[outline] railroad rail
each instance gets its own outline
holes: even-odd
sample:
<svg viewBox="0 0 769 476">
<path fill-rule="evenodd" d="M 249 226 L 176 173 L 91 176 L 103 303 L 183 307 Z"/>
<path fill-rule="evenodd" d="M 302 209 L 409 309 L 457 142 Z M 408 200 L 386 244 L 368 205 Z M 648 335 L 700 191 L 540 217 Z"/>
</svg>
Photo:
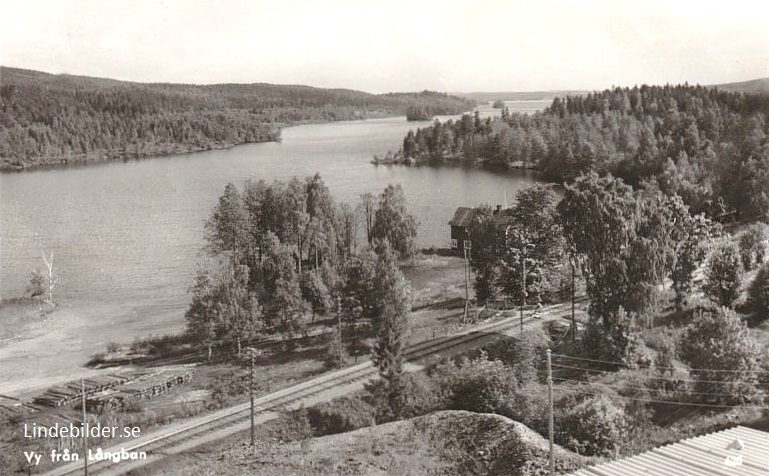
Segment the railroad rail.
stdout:
<svg viewBox="0 0 769 476">
<path fill-rule="evenodd" d="M 250 424 L 250 402 L 246 402 L 177 424 L 136 439 L 124 445 L 116 445 L 102 450 L 106 452 L 119 452 L 122 448 L 127 452 L 147 452 L 147 460 L 113 462 L 109 460 L 89 461 L 89 474 L 121 474 L 157 461 L 162 458 L 248 429 Z M 296 408 L 303 404 L 314 404 L 324 400 L 323 393 L 334 388 L 335 395 L 326 395 L 326 399 L 337 396 L 342 390 L 346 393 L 362 387 L 364 382 L 377 378 L 377 369 L 369 361 L 320 376 L 254 399 L 254 403 L 259 416 L 257 423 L 261 423 L 277 417 L 282 410 Z M 518 330 L 521 318 L 514 316 L 498 321 L 475 326 L 454 334 L 415 344 L 406 350 L 406 360 L 413 363 L 429 356 L 437 355 L 509 330 Z M 58 467 L 44 474 L 51 476 L 63 476 L 83 473 L 83 460 Z M 539 317 L 551 317 L 570 305 L 560 304 L 544 308 Z M 540 320 L 534 316 L 524 317 L 524 324 Z"/>
</svg>

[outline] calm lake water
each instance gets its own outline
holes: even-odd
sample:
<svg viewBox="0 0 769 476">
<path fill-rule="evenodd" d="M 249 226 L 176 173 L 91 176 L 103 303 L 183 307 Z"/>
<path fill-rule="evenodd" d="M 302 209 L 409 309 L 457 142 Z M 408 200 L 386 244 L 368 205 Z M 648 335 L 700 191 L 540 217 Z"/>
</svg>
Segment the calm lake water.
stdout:
<svg viewBox="0 0 769 476">
<path fill-rule="evenodd" d="M 286 180 L 319 172 L 337 200 L 356 204 L 359 196 L 367 191 L 377 194 L 390 183 L 402 184 L 414 214 L 419 218 L 419 246 L 445 246 L 448 241 L 447 223 L 456 207 L 499 202 L 532 180 L 530 172 L 496 172 L 458 167 L 432 167 L 374 166 L 369 163 L 373 155 L 397 149 L 407 131 L 430 123 L 407 123 L 404 117 L 383 119 L 291 127 L 283 130 L 281 143 L 246 144 L 232 149 L 144 160 L 0 175 L 0 218 L 2 225 L 0 248 L 0 295 L 7 298 L 22 295 L 30 270 L 43 267 L 41 251 L 54 252 L 54 264 L 61 278 L 55 294 L 60 304 L 89 316 L 98 315 L 104 329 L 104 341 L 130 341 L 138 333 L 146 334 L 156 329 L 181 328 L 189 297 L 187 292 L 201 258 L 203 224 L 227 182 L 241 185 L 245 179 Z M 548 105 L 549 101 L 509 101 L 510 109 L 531 112 Z M 480 108 L 483 114 L 497 113 L 485 105 Z"/>
</svg>

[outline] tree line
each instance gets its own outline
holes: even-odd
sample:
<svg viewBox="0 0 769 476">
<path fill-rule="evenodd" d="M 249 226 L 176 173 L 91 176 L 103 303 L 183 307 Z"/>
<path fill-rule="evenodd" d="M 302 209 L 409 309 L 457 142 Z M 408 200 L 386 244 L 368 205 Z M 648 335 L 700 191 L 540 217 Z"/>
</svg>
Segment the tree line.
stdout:
<svg viewBox="0 0 769 476">
<path fill-rule="evenodd" d="M 668 195 L 677 194 L 696 213 L 704 212 L 710 217 L 723 222 L 733 219 L 753 219 L 769 216 L 769 100 L 766 95 L 726 92 L 699 86 L 680 85 L 618 88 L 588 94 L 554 99 L 550 107 L 533 115 L 512 113 L 504 107 L 501 117 L 481 119 L 478 113 L 412 131 L 405 136 L 400 153 L 407 162 L 434 160 L 457 160 L 486 163 L 506 167 L 537 167 L 547 180 L 559 183 L 572 181 L 583 172 L 610 173 L 632 186 L 654 181 Z"/>
<path fill-rule="evenodd" d="M 3 83 L 0 87 L 0 153 L 3 168 L 20 168 L 49 163 L 91 161 L 109 158 L 128 158 L 178 153 L 247 143 L 280 140 L 280 126 L 305 121 L 330 121 L 403 114 L 411 107 L 429 107 L 440 113 L 456 114 L 474 107 L 472 101 L 429 91 L 378 95 L 348 90 L 265 84 L 184 85 L 180 84 L 148 84 L 66 75 L 55 75 L 13 68 L 1 67 Z"/>
</svg>

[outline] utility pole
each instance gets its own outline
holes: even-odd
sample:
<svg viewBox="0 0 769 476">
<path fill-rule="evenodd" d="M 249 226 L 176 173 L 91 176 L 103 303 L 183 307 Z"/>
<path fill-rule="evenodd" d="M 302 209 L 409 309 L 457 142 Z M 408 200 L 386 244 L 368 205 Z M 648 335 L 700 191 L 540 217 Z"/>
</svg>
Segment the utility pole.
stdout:
<svg viewBox="0 0 769 476">
<path fill-rule="evenodd" d="M 521 257 L 522 265 L 521 290 L 520 317 L 520 328 L 521 334 L 523 331 L 524 308 L 526 301 L 526 260 L 527 250 L 526 245 L 524 245 Z"/>
<path fill-rule="evenodd" d="M 469 240 L 464 240 L 463 246 L 464 260 L 465 284 L 465 302 L 464 311 L 463 322 L 468 322 L 469 306 L 469 281 L 468 258 L 467 245 L 469 242 Z"/>
<path fill-rule="evenodd" d="M 83 424 L 83 429 L 84 463 L 84 472 L 85 476 L 88 476 L 88 453 L 87 430 L 86 399 L 84 381 L 83 377 L 81 380 L 82 402 Z"/>
<path fill-rule="evenodd" d="M 255 361 L 255 357 L 253 352 L 251 352 L 250 382 L 249 384 L 250 394 L 250 441 L 252 449 L 254 448 L 255 444 L 255 416 L 254 393 L 254 381 Z"/>
<path fill-rule="evenodd" d="M 554 451 L 554 433 L 553 400 L 553 385 L 551 361 L 551 350 L 547 349 L 548 394 L 549 404 L 549 461 L 550 475 L 555 476 Z"/>
<path fill-rule="evenodd" d="M 342 347 L 342 336 L 341 313 L 341 297 L 337 297 L 338 310 L 337 314 L 338 320 L 337 325 L 338 323 L 338 360 L 339 364 L 338 364 L 341 369 L 343 360 Z"/>
<path fill-rule="evenodd" d="M 575 342 L 576 340 L 576 333 L 577 331 L 575 315 L 575 296 L 576 292 L 575 281 L 575 266 L 572 260 L 571 266 L 572 276 L 571 304 L 572 331 L 572 341 Z"/>
<path fill-rule="evenodd" d="M 468 259 L 467 246 L 463 244 L 464 258 L 465 281 L 465 289 L 466 301 L 469 301 L 469 278 L 468 263 Z M 468 243 L 469 241 L 464 242 Z"/>
</svg>

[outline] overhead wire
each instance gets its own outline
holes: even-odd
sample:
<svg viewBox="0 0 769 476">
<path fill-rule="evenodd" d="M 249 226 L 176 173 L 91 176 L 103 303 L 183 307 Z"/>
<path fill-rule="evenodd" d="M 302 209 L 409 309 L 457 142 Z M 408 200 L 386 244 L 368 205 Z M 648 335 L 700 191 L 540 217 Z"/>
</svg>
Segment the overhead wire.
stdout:
<svg viewBox="0 0 769 476">
<path fill-rule="evenodd" d="M 665 392 L 669 390 L 659 388 L 641 387 L 599 383 L 559 377 L 552 377 L 556 380 L 567 382 L 572 382 L 594 386 L 598 386 L 620 390 L 635 390 L 655 392 Z M 732 393 L 714 392 L 688 392 L 687 390 L 686 394 L 689 395 L 716 396 L 732 396 Z"/>
<path fill-rule="evenodd" d="M 671 376 L 666 377 L 662 376 L 640 375 L 635 375 L 635 377 L 648 380 L 664 380 L 676 382 L 702 383 L 715 384 L 726 384 L 735 383 L 732 381 L 725 381 L 694 379 L 675 378 Z M 595 372 L 605 374 L 615 374 L 615 372 L 602 370 L 571 366 L 553 363 L 552 367 L 588 372 Z M 769 385 L 769 383 L 754 382 L 753 385 Z"/>
<path fill-rule="evenodd" d="M 593 359 L 563 355 L 564 354 L 554 354 L 553 352 L 552 357 L 581 361 L 621 366 L 630 367 L 627 363 L 622 362 Z M 738 370 L 716 369 L 693 368 L 689 368 L 689 372 L 712 372 L 716 373 L 720 372 L 725 373 L 754 373 L 769 374 L 769 371 L 763 370 Z M 681 370 L 674 367 L 663 367 L 655 366 L 655 369 L 664 370 Z"/>
<path fill-rule="evenodd" d="M 738 405 L 716 404 L 712 404 L 688 402 L 648 399 L 616 395 L 617 398 L 622 398 L 628 400 L 638 401 L 642 402 L 664 404 L 694 407 L 726 408 L 755 409 L 765 410 L 769 408 L 769 406 L 747 405 L 742 404 Z M 574 392 L 586 395 L 595 396 L 604 396 L 601 394 L 589 392 L 585 392 L 578 390 L 573 390 Z"/>
</svg>

